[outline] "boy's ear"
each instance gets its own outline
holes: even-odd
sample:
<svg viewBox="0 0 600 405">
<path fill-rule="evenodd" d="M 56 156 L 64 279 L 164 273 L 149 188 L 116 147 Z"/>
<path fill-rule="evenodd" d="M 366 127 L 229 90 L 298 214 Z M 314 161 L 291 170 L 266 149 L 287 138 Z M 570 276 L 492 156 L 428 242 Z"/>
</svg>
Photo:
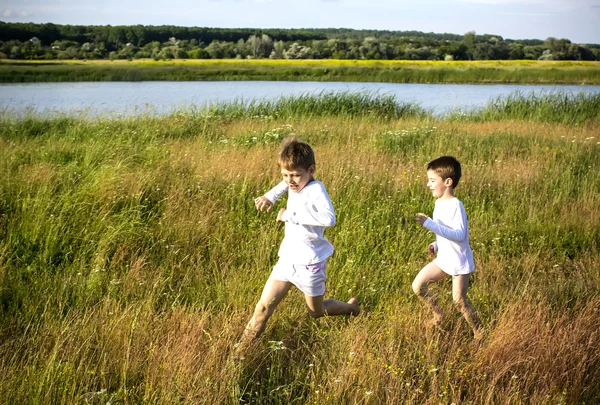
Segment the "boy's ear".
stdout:
<svg viewBox="0 0 600 405">
<path fill-rule="evenodd" d="M 450 178 L 447 178 L 444 182 L 446 187 L 451 187 L 453 186 L 453 182 L 452 178 L 448 177 Z"/>
<path fill-rule="evenodd" d="M 317 165 L 313 164 L 309 167 L 308 172 L 310 175 L 314 175 L 314 174 L 316 171 L 316 166 Z"/>
</svg>

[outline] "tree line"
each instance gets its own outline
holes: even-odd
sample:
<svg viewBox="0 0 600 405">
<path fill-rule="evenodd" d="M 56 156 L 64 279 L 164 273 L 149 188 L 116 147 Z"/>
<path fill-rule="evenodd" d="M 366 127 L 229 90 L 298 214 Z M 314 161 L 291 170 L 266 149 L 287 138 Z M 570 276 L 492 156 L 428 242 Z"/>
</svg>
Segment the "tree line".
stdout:
<svg viewBox="0 0 600 405">
<path fill-rule="evenodd" d="M 0 59 L 20 59 L 41 60 L 64 59 L 131 59 L 152 58 L 156 60 L 179 59 L 224 59 L 228 58 L 317 59 L 431 60 L 508 60 L 513 59 L 548 60 L 600 60 L 600 44 L 576 44 L 567 39 L 558 38 L 513 40 L 490 34 L 478 35 L 473 30 L 462 35 L 443 33 L 425 33 L 417 31 L 406 31 L 335 29 L 232 29 L 170 26 L 88 26 L 0 22 Z"/>
</svg>

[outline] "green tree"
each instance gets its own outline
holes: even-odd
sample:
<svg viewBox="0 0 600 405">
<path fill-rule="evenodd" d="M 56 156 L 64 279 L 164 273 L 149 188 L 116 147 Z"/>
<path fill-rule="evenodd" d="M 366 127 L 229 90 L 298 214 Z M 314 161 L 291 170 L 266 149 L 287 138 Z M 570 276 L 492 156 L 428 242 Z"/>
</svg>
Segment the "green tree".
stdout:
<svg viewBox="0 0 600 405">
<path fill-rule="evenodd" d="M 206 52 L 211 59 L 222 59 L 225 57 L 226 53 L 226 47 L 225 43 L 221 41 L 215 40 L 210 43 L 205 49 Z"/>
<path fill-rule="evenodd" d="M 251 35 L 246 42 L 246 46 L 247 46 L 249 55 L 253 57 L 253 58 L 257 58 L 260 51 L 261 46 L 262 42 L 261 38 L 259 36 Z"/>
<path fill-rule="evenodd" d="M 523 44 L 519 43 L 511 43 L 509 46 L 510 51 L 509 52 L 509 58 L 513 60 L 516 60 L 525 59 L 525 55 L 524 48 Z"/>
<path fill-rule="evenodd" d="M 179 59 L 187 59 L 188 57 L 188 53 L 186 50 L 179 48 L 176 52 L 176 58 Z"/>
<path fill-rule="evenodd" d="M 271 53 L 269 57 L 269 58 L 274 59 L 283 59 L 284 57 L 285 46 L 283 41 L 275 41 L 272 52 Z"/>
<path fill-rule="evenodd" d="M 244 59 L 248 56 L 248 52 L 247 50 L 248 48 L 243 38 L 240 38 L 237 42 L 235 50 L 236 56 L 237 57 Z"/>
<path fill-rule="evenodd" d="M 304 46 L 294 42 L 287 50 L 283 52 L 285 59 L 308 59 L 312 57 L 312 52 L 310 48 Z"/>
<path fill-rule="evenodd" d="M 464 34 L 462 43 L 467 47 L 467 52 L 468 59 L 472 59 L 473 57 L 474 50 L 476 39 L 476 32 L 472 30 Z"/>
<path fill-rule="evenodd" d="M 188 52 L 188 54 L 189 58 L 194 59 L 209 59 L 210 57 L 208 53 L 207 53 L 205 49 L 197 48 L 194 49 Z"/>
</svg>

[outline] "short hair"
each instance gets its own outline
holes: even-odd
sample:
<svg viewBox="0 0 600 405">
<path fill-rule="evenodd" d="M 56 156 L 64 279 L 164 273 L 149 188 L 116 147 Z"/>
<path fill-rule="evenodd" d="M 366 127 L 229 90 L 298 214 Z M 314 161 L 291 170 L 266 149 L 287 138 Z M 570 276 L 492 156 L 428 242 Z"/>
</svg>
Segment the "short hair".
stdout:
<svg viewBox="0 0 600 405">
<path fill-rule="evenodd" d="M 429 162 L 427 166 L 427 171 L 431 170 L 438 174 L 444 181 L 448 178 L 452 178 L 452 188 L 455 188 L 458 184 L 460 180 L 462 173 L 461 166 L 457 159 L 452 156 L 443 156 Z"/>
<path fill-rule="evenodd" d="M 315 158 L 313 149 L 306 143 L 300 141 L 294 136 L 284 139 L 278 159 L 278 163 L 281 168 L 288 170 L 292 170 L 300 168 L 307 170 L 313 165 L 315 164 Z"/>
</svg>

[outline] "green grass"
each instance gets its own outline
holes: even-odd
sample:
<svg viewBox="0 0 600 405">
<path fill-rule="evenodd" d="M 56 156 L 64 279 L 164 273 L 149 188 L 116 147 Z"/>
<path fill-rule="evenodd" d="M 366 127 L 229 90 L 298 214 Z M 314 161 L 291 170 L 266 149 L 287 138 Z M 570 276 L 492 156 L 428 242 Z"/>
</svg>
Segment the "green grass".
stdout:
<svg viewBox="0 0 600 405">
<path fill-rule="evenodd" d="M 0 83 L 102 81 L 204 81 L 270 80 L 275 81 L 338 81 L 408 83 L 485 83 L 576 84 L 600 84 L 600 62 L 518 61 L 459 61 L 455 62 L 437 61 L 311 60 L 200 60 L 146 61 L 142 60 L 126 61 L 96 61 L 14 62 L 5 60 L 0 63 Z"/>
<path fill-rule="evenodd" d="M 455 112 L 448 115 L 450 119 L 477 121 L 504 120 L 508 119 L 523 120 L 531 120 L 539 122 L 554 122 L 568 124 L 580 124 L 590 120 L 600 120 L 600 93 L 595 94 L 581 93 L 575 95 L 565 92 L 558 92 L 554 91 L 527 95 L 517 92 L 505 97 L 499 97 L 489 102 L 487 106 L 477 110 L 468 112 Z"/>
<path fill-rule="evenodd" d="M 413 103 L 399 103 L 393 95 L 380 95 L 370 92 L 322 92 L 318 94 L 304 94 L 296 96 L 284 96 L 271 100 L 253 100 L 248 103 L 243 100 L 232 102 L 220 102 L 209 107 L 208 112 L 211 116 L 226 118 L 259 117 L 267 119 L 293 117 L 321 117 L 325 116 L 348 117 L 369 117 L 385 119 L 398 119 L 404 117 L 416 117 L 427 113 Z"/>
<path fill-rule="evenodd" d="M 212 111 L 181 111 L 170 116 L 111 119 L 2 115 L 0 122 L 0 393 L 5 403 L 345 403 L 368 404 L 391 403 L 599 403 L 600 338 L 597 323 L 600 300 L 600 125 L 595 114 L 582 114 L 575 125 L 551 115 L 490 114 L 462 120 L 439 119 L 419 113 L 393 115 L 394 101 L 376 96 L 324 95 L 245 106 L 220 104 Z M 239 339 L 277 255 L 282 230 L 273 213 L 256 213 L 252 200 L 280 181 L 275 157 L 281 139 L 292 134 L 310 142 L 317 153 L 317 178 L 326 184 L 339 222 L 325 233 L 337 249 L 328 266 L 328 295 L 341 299 L 357 296 L 364 311 L 358 318 L 309 318 L 299 293 L 293 290 L 278 308 L 265 333 L 241 364 L 232 362 L 233 344 Z M 456 192 L 466 206 L 477 268 L 468 294 L 489 332 L 478 351 L 474 350 L 469 329 L 451 305 L 449 280 L 434 287 L 448 316 L 444 334 L 427 334 L 423 325 L 429 316 L 409 287 L 418 270 L 427 263 L 426 246 L 434 237 L 414 222 L 415 212 L 431 212 L 434 202 L 424 184 L 426 162 L 441 154 L 453 154 L 462 161 L 464 176 Z M 562 108 L 572 111 L 594 107 L 594 99 L 563 101 Z M 537 104 L 513 97 L 509 100 L 521 109 Z M 380 113 L 359 114 L 367 106 Z M 273 115 L 266 107 L 283 112 Z"/>
</svg>

